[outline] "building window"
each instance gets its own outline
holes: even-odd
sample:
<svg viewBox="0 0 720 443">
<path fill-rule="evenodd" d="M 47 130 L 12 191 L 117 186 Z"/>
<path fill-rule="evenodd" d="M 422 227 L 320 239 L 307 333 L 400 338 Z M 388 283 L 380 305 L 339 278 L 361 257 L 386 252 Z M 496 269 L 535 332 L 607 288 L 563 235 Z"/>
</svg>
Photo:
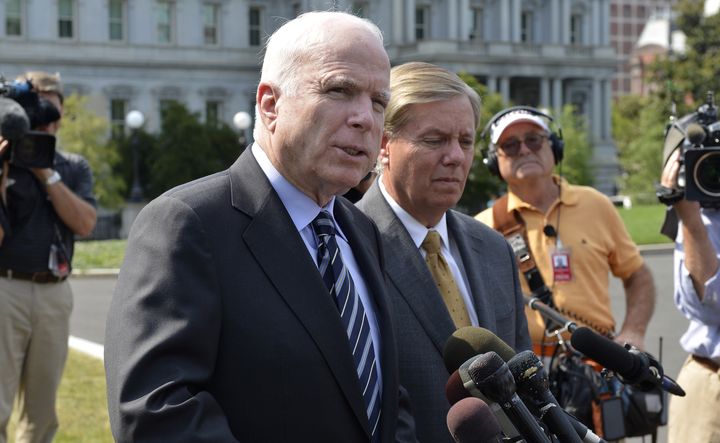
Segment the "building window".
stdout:
<svg viewBox="0 0 720 443">
<path fill-rule="evenodd" d="M 174 3 L 169 1 L 158 1 L 156 13 L 157 37 L 157 41 L 160 43 L 171 43 L 174 37 L 173 26 Z"/>
<path fill-rule="evenodd" d="M 5 7 L 5 34 L 8 36 L 22 36 L 23 32 L 23 7 L 22 0 L 6 0 Z"/>
<path fill-rule="evenodd" d="M 74 4 L 73 0 L 58 0 L 58 34 L 59 38 L 73 38 L 74 18 Z"/>
<path fill-rule="evenodd" d="M 469 38 L 471 40 L 475 40 L 477 41 L 482 40 L 483 18 L 483 9 L 476 7 L 472 9 L 472 27 L 470 31 Z"/>
<path fill-rule="evenodd" d="M 110 104 L 110 112 L 111 134 L 114 139 L 119 139 L 124 135 L 125 129 L 125 117 L 127 113 L 127 100 L 121 99 L 111 99 Z"/>
<path fill-rule="evenodd" d="M 368 18 L 368 3 L 366 2 L 354 2 L 351 9 L 352 13 L 358 17 L 364 18 Z"/>
<path fill-rule="evenodd" d="M 429 26 L 430 14 L 429 7 L 418 7 L 415 11 L 415 36 L 416 40 L 423 40 L 429 37 Z"/>
<path fill-rule="evenodd" d="M 204 43 L 207 45 L 218 45 L 218 28 L 220 8 L 220 4 L 203 4 L 204 26 Z"/>
<path fill-rule="evenodd" d="M 112 41 L 120 41 L 124 40 L 125 20 L 125 0 L 109 0 L 109 39 Z"/>
<path fill-rule="evenodd" d="M 582 43 L 582 36 L 583 26 L 582 28 L 583 20 L 583 16 L 580 14 L 572 14 L 570 20 L 570 43 L 577 45 Z"/>
<path fill-rule="evenodd" d="M 222 102 L 218 101 L 206 101 L 205 111 L 206 124 L 210 126 L 217 127 L 222 119 Z"/>
<path fill-rule="evenodd" d="M 533 11 L 523 11 L 521 15 L 521 32 L 520 38 L 521 42 L 525 43 L 529 43 L 533 41 Z"/>
<path fill-rule="evenodd" d="M 250 7 L 249 12 L 249 46 L 261 46 L 262 12 L 261 8 L 257 7 Z"/>
</svg>

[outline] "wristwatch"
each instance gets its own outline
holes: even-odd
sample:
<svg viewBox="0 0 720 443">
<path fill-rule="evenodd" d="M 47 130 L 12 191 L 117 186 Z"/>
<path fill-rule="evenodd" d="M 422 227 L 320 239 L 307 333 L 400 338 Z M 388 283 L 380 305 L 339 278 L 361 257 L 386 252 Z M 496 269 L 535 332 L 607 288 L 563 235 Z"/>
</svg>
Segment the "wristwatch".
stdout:
<svg viewBox="0 0 720 443">
<path fill-rule="evenodd" d="M 58 172 L 54 170 L 52 174 L 47 178 L 45 182 L 46 186 L 50 186 L 61 181 L 61 176 Z"/>
</svg>

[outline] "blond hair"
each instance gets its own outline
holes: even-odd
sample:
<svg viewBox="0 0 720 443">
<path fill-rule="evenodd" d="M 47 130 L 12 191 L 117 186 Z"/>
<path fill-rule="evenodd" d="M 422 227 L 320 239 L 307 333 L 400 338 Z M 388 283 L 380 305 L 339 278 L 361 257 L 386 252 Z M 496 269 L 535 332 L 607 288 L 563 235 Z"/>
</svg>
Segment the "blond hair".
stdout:
<svg viewBox="0 0 720 443">
<path fill-rule="evenodd" d="M 40 93 L 55 93 L 59 98 L 62 104 L 64 96 L 63 98 L 62 84 L 59 73 L 52 74 L 42 71 L 29 71 L 18 78 L 21 80 L 27 80 L 31 82 L 35 90 Z"/>
<path fill-rule="evenodd" d="M 391 98 L 385 113 L 384 131 L 391 138 L 396 135 L 408 123 L 410 116 L 408 110 L 411 105 L 448 100 L 460 96 L 465 96 L 469 99 L 473 112 L 476 131 L 479 123 L 481 100 L 476 91 L 471 88 L 456 74 L 444 68 L 433 64 L 422 62 L 409 62 L 392 68 L 390 83 Z"/>
</svg>

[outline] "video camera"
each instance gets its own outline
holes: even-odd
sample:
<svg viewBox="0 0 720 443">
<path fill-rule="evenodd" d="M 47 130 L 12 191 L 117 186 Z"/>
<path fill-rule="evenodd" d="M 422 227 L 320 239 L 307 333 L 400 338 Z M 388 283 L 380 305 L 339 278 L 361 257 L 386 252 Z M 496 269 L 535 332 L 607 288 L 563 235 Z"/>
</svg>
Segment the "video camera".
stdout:
<svg viewBox="0 0 720 443">
<path fill-rule="evenodd" d="M 52 103 L 38 95 L 30 81 L 17 81 L 10 83 L 6 82 L 4 78 L 0 77 L 0 135 L 10 142 L 9 146 L 1 156 L 0 160 L 7 161 L 16 166 L 26 168 L 52 168 L 55 152 L 56 139 L 54 135 L 35 130 L 60 119 L 60 112 Z"/>
<path fill-rule="evenodd" d="M 678 186 L 684 194 L 685 200 L 698 201 L 703 207 L 720 207 L 720 123 L 718 119 L 718 111 L 714 101 L 714 94 L 708 91 L 705 103 L 698 108 L 696 112 L 688 115 L 670 124 L 666 132 L 663 156 L 665 164 L 675 149 L 681 149 L 682 157 L 681 167 L 678 178 Z"/>
</svg>

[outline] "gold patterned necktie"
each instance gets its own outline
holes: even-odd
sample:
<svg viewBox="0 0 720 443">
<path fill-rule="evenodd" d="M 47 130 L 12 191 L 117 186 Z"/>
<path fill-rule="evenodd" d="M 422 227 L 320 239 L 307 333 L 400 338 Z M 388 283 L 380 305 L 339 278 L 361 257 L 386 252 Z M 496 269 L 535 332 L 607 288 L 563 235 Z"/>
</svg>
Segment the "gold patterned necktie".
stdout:
<svg viewBox="0 0 720 443">
<path fill-rule="evenodd" d="M 454 278 L 446 261 L 440 252 L 440 236 L 437 231 L 431 230 L 427 235 L 421 246 L 426 252 L 425 260 L 453 321 L 456 327 L 471 326 L 471 324 L 466 307 Z"/>
</svg>

